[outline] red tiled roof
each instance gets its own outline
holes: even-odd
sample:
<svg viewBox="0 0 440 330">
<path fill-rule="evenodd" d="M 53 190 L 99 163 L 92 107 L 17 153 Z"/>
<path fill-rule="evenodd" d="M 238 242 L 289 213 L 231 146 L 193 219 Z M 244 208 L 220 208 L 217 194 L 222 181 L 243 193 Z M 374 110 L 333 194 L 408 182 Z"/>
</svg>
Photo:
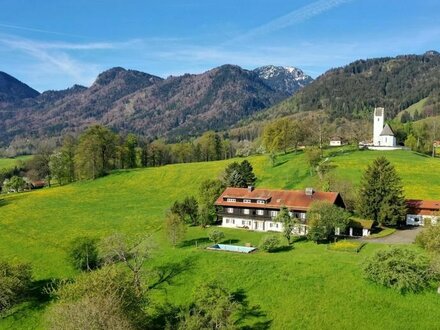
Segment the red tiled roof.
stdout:
<svg viewBox="0 0 440 330">
<path fill-rule="evenodd" d="M 326 201 L 334 204 L 337 200 L 339 193 L 335 192 L 324 192 L 316 191 L 310 196 L 306 195 L 305 190 L 280 190 L 258 189 L 250 190 L 246 188 L 236 188 L 228 187 L 222 194 L 214 204 L 220 206 L 253 207 L 279 209 L 284 205 L 290 209 L 301 210 L 308 210 L 313 202 L 320 201 Z M 270 199 L 266 204 L 235 202 L 228 202 L 223 199 L 225 198 L 245 199 L 258 200 L 266 200 Z"/>
<path fill-rule="evenodd" d="M 414 214 L 431 215 L 435 212 L 439 212 L 440 210 L 440 200 L 406 200 L 406 203 L 410 214 Z"/>
</svg>

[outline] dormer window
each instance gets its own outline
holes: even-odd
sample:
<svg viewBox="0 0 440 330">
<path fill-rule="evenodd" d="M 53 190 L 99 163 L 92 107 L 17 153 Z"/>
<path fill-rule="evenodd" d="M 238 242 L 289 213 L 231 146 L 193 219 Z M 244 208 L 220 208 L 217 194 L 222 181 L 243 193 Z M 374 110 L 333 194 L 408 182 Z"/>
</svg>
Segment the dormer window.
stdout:
<svg viewBox="0 0 440 330">
<path fill-rule="evenodd" d="M 257 200 L 257 203 L 260 204 L 265 204 L 265 200 Z"/>
<path fill-rule="evenodd" d="M 236 199 L 234 198 L 227 198 L 227 202 L 236 202 Z"/>
<path fill-rule="evenodd" d="M 245 199 L 244 198 L 243 203 L 251 203 L 251 200 L 249 199 Z"/>
</svg>

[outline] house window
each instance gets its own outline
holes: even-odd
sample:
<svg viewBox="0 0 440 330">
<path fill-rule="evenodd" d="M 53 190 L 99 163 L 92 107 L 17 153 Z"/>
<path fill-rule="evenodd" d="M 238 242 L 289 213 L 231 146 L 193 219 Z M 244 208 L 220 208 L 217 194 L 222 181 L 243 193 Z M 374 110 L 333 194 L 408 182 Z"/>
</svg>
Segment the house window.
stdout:
<svg viewBox="0 0 440 330">
<path fill-rule="evenodd" d="M 243 213 L 247 215 L 251 214 L 250 213 L 250 210 L 248 209 L 243 209 Z"/>
<path fill-rule="evenodd" d="M 275 226 L 276 226 L 277 229 L 279 226 L 277 222 Z"/>
<path fill-rule="evenodd" d="M 227 208 L 227 213 L 233 213 L 233 208 Z"/>
<path fill-rule="evenodd" d="M 246 203 L 251 203 L 251 200 L 249 199 L 244 199 L 243 202 Z"/>
<path fill-rule="evenodd" d="M 225 221 L 226 224 L 229 224 L 230 221 L 229 218 L 226 218 Z"/>
<path fill-rule="evenodd" d="M 276 217 L 278 215 L 278 211 L 270 211 L 270 215 L 273 217 Z"/>
<path fill-rule="evenodd" d="M 260 204 L 265 204 L 265 201 L 263 200 L 257 200 L 257 203 Z"/>
<path fill-rule="evenodd" d="M 264 215 L 264 210 L 257 210 L 257 215 Z"/>
<path fill-rule="evenodd" d="M 233 218 L 232 223 L 233 224 L 235 224 L 235 220 Z"/>
<path fill-rule="evenodd" d="M 271 221 L 269 225 L 272 229 L 273 226 L 273 223 Z"/>
<path fill-rule="evenodd" d="M 236 202 L 236 199 L 234 198 L 227 198 L 227 202 Z"/>
<path fill-rule="evenodd" d="M 242 225 L 246 225 L 246 221 L 242 220 Z"/>
</svg>

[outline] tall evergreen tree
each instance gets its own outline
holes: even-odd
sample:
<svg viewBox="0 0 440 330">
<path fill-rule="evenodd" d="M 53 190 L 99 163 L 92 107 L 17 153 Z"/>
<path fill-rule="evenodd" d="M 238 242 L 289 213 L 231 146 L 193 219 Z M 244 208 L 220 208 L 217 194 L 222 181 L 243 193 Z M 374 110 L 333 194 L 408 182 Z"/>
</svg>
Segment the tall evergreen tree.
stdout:
<svg viewBox="0 0 440 330">
<path fill-rule="evenodd" d="M 252 166 L 248 160 L 243 160 L 239 167 L 240 172 L 246 185 L 246 186 L 253 185 L 255 184 L 256 178 L 255 174 L 253 172 L 253 168 Z"/>
<path fill-rule="evenodd" d="M 244 188 L 255 184 L 256 178 L 255 174 L 253 172 L 253 168 L 249 161 L 245 160 L 240 163 L 234 162 L 228 165 L 225 170 L 223 177 L 223 181 L 226 186 L 235 187 L 240 187 Z"/>
<path fill-rule="evenodd" d="M 388 225 L 396 225 L 404 220 L 406 213 L 405 199 L 401 180 L 397 174 L 393 165 L 384 157 L 379 157 L 367 168 L 362 178 L 359 196 L 359 211 L 363 217 L 374 220 L 381 224 Z"/>
</svg>

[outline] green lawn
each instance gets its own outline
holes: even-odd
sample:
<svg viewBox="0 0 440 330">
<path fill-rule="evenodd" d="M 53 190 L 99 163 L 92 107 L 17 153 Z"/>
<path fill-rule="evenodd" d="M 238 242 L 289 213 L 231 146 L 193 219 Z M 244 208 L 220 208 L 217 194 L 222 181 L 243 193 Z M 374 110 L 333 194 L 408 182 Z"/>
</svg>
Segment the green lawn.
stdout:
<svg viewBox="0 0 440 330">
<path fill-rule="evenodd" d="M 158 301 L 169 301 L 176 304 L 188 302 L 189 294 L 197 283 L 210 279 L 222 280 L 231 290 L 244 289 L 251 304 L 258 305 L 268 315 L 261 320 L 271 320 L 272 329 L 353 328 L 354 323 L 358 329 L 378 328 L 385 329 L 410 328 L 426 329 L 433 328 L 440 316 L 437 293 L 432 292 L 416 295 L 410 294 L 402 296 L 393 291 L 370 284 L 363 279 L 360 267 L 365 257 L 383 246 L 370 243 L 357 254 L 329 251 L 326 246 L 305 242 L 296 243 L 293 250 L 272 254 L 258 253 L 245 255 L 202 250 L 207 231 L 197 228 L 190 228 L 187 234 L 185 247 L 171 248 L 160 230 L 154 235 L 157 247 L 148 268 L 180 265 L 182 272 L 172 279 L 171 284 L 163 284 L 149 293 Z M 36 280 L 71 277 L 76 275 L 66 260 L 66 249 L 70 240 L 79 235 L 103 236 L 115 232 L 133 234 L 160 229 L 165 210 L 175 200 L 196 192 L 199 184 L 204 178 L 216 178 L 229 161 L 185 164 L 118 172 L 95 181 L 81 182 L 66 186 L 7 196 L 0 202 L 0 253 L 3 258 L 24 260 L 33 263 Z M 403 180 L 409 198 L 439 198 L 440 161 L 404 151 L 384 153 L 396 167 Z M 303 153 L 279 156 L 277 167 L 271 167 L 266 156 L 249 157 L 259 179 L 257 186 L 273 188 L 302 188 L 316 184 L 316 177 L 310 177 Z M 340 154 L 329 159 L 335 166 L 335 174 L 358 184 L 362 170 L 381 152 L 363 151 Z M 43 327 L 44 305 L 32 304 L 22 306 L 0 322 L 0 328 L 30 329 Z M 248 242 L 257 244 L 263 234 L 238 230 L 225 230 L 227 241 L 240 244 Z M 197 240 L 199 248 L 194 247 Z"/>
<path fill-rule="evenodd" d="M 33 156 L 18 156 L 20 157 L 12 158 L 0 158 L 0 169 L 7 168 L 12 168 L 15 166 L 20 162 L 28 160 L 29 158 Z"/>
</svg>

